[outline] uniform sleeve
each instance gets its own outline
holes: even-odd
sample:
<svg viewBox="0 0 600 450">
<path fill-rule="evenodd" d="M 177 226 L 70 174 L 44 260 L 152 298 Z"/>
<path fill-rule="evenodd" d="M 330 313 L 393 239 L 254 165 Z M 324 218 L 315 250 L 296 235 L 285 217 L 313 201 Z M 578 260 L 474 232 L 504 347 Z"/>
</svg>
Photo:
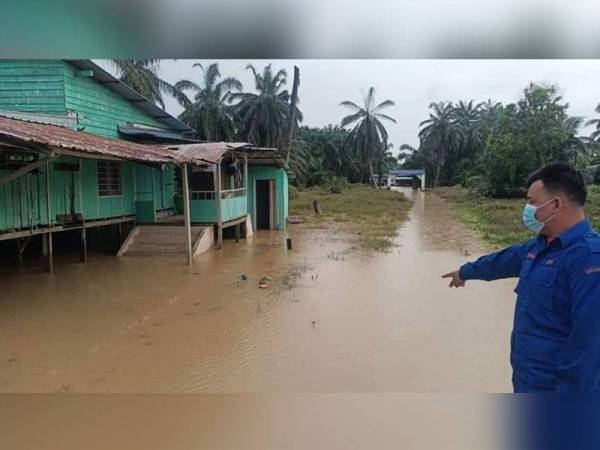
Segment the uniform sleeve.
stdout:
<svg viewBox="0 0 600 450">
<path fill-rule="evenodd" d="M 468 263 L 462 266 L 459 271 L 460 279 L 467 280 L 475 279 L 489 281 L 506 278 L 517 277 L 520 273 L 522 262 L 528 247 L 528 243 L 511 246 L 498 252 L 483 256 L 473 262 Z"/>
<path fill-rule="evenodd" d="M 600 374 L 600 253 L 594 253 L 586 258 L 583 265 L 570 274 L 571 310 L 571 331 L 558 372 L 558 392 L 591 392 L 600 390 L 599 382 Z"/>
</svg>

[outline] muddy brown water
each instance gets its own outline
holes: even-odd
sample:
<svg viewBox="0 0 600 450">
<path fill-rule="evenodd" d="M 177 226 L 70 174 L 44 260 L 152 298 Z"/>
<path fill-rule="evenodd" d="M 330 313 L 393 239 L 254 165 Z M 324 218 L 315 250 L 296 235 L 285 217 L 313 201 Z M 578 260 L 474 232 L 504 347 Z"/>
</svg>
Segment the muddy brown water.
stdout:
<svg viewBox="0 0 600 450">
<path fill-rule="evenodd" d="M 87 264 L 71 263 L 57 265 L 54 275 L 21 271 L 0 274 L 0 392 L 225 392 L 248 393 L 397 392 L 510 392 L 509 339 L 514 301 L 514 281 L 470 282 L 465 289 L 449 289 L 439 275 L 490 249 L 452 218 L 446 203 L 433 195 L 404 191 L 414 202 L 409 221 L 400 227 L 395 248 L 388 253 L 370 255 L 348 249 L 353 243 L 349 234 L 290 226 L 286 233 L 261 232 L 247 242 L 226 241 L 223 249 L 201 254 L 190 271 L 181 258 L 92 256 Z M 266 275 L 274 279 L 269 289 L 259 289 L 258 281 Z M 285 237 L 293 238 L 293 251 L 285 250 Z"/>
<path fill-rule="evenodd" d="M 62 450 L 162 450 L 167 449 L 188 450 L 207 449 L 230 450 L 301 450 L 312 449 L 345 450 L 351 449 L 490 450 L 504 448 L 499 437 L 508 430 L 502 427 L 502 411 L 495 396 L 460 394 L 325 394 L 277 395 L 263 394 L 129 395 L 125 394 L 33 395 L 3 395 L 0 405 L 0 429 L 4 449 Z"/>
</svg>

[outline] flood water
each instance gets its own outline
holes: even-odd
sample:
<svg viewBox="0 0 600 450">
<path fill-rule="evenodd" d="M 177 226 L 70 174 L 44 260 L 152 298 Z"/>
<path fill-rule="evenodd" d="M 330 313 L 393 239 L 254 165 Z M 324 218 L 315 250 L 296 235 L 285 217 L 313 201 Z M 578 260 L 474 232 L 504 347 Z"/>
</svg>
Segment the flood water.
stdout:
<svg viewBox="0 0 600 450">
<path fill-rule="evenodd" d="M 351 449 L 488 450 L 512 448 L 503 446 L 500 438 L 507 430 L 503 425 L 503 411 L 493 397 L 463 394 L 346 394 L 258 395 L 244 394 L 148 395 L 90 394 L 68 395 L 27 395 L 9 394 L 3 396 L 0 406 L 0 428 L 4 449 L 62 450 L 161 450 L 168 449 L 187 450 L 208 449 L 231 450 L 301 450 L 312 449 L 345 450 Z"/>
<path fill-rule="evenodd" d="M 247 242 L 225 241 L 223 249 L 208 252 L 198 257 L 190 271 L 183 258 L 90 256 L 88 263 L 57 264 L 53 275 L 23 271 L 0 274 L 0 392 L 236 392 L 240 393 L 401 392 L 510 392 L 509 340 L 514 302 L 514 281 L 470 282 L 465 289 L 450 289 L 440 275 L 490 249 L 452 218 L 446 203 L 433 195 L 404 191 L 414 202 L 409 221 L 400 227 L 395 246 L 389 253 L 369 255 L 349 248 L 353 243 L 350 235 L 290 225 L 286 233 L 260 232 Z M 264 275 L 274 278 L 270 287 L 261 290 L 257 284 Z M 293 251 L 285 250 L 285 237 L 293 238 Z"/>
</svg>

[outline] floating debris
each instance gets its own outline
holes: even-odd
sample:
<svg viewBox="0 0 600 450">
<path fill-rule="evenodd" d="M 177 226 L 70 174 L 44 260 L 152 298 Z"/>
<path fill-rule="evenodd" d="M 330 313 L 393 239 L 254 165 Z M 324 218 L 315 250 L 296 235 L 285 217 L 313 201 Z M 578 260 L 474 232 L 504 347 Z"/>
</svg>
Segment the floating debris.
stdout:
<svg viewBox="0 0 600 450">
<path fill-rule="evenodd" d="M 269 277 L 270 276 L 265 276 L 259 280 L 259 288 L 265 289 L 266 288 L 270 287 L 272 282 L 273 282 L 273 278 Z"/>
<path fill-rule="evenodd" d="M 238 287 L 243 284 L 245 285 L 247 283 L 248 277 L 246 273 L 240 273 L 238 277 L 237 283 Z"/>
<path fill-rule="evenodd" d="M 289 224 L 299 224 L 304 223 L 304 219 L 298 216 L 288 216 L 288 220 L 287 220 Z"/>
</svg>

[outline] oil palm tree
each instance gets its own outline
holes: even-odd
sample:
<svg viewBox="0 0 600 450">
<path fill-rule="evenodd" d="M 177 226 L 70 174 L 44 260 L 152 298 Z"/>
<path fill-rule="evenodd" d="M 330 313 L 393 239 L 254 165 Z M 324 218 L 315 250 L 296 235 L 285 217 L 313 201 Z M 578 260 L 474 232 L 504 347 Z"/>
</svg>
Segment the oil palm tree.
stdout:
<svg viewBox="0 0 600 450">
<path fill-rule="evenodd" d="M 232 140 L 235 134 L 234 111 L 231 104 L 233 91 L 242 91 L 242 83 L 235 78 L 229 77 L 222 79 L 216 62 L 205 68 L 199 63 L 195 63 L 193 67 L 199 67 L 202 73 L 201 84 L 185 79 L 177 82 L 175 86 L 180 92 L 193 91 L 193 101 L 186 96 L 183 105 L 185 109 L 178 118 L 199 132 L 198 138 L 210 141 Z"/>
<path fill-rule="evenodd" d="M 161 61 L 157 59 L 113 59 L 112 62 L 117 72 L 117 78 L 146 98 L 156 104 L 165 109 L 163 94 L 171 95 L 182 105 L 185 101 L 185 95 L 174 86 L 162 79 L 158 75 L 158 69 Z"/>
<path fill-rule="evenodd" d="M 591 133 L 590 138 L 595 141 L 600 141 L 600 118 L 593 118 L 595 119 L 591 119 L 586 122 L 586 126 L 590 126 L 591 125 L 595 127 L 595 130 Z M 600 104 L 598 104 L 595 109 L 596 113 L 600 114 Z"/>
<path fill-rule="evenodd" d="M 377 154 L 386 150 L 388 145 L 388 133 L 382 121 L 388 121 L 396 124 L 395 119 L 381 112 L 382 110 L 395 104 L 392 100 L 386 100 L 376 105 L 375 96 L 375 88 L 371 86 L 363 97 L 363 107 L 351 101 L 344 101 L 339 104 L 350 109 L 352 114 L 345 116 L 341 122 L 341 127 L 346 127 L 350 125 L 354 125 L 350 133 L 350 143 L 360 157 L 362 165 L 363 177 L 363 182 L 368 181 L 375 186 L 373 168 L 373 162 Z"/>
<path fill-rule="evenodd" d="M 455 148 L 458 140 L 457 132 L 453 120 L 453 105 L 449 102 L 430 103 L 433 113 L 430 112 L 429 118 L 421 122 L 418 126 L 423 127 L 420 131 L 419 135 L 425 158 L 432 167 L 433 171 L 434 179 L 433 183 L 434 187 L 438 186 L 441 178 L 442 172 L 448 157 Z"/>
<path fill-rule="evenodd" d="M 232 100 L 237 100 L 236 115 L 238 121 L 240 138 L 256 145 L 281 148 L 285 145 L 289 128 L 290 96 L 285 87 L 287 80 L 287 73 L 282 68 L 275 73 L 270 64 L 266 65 L 260 73 L 252 64 L 248 64 L 246 68 L 251 71 L 254 77 L 256 93 L 245 92 L 232 94 Z M 295 117 L 296 124 L 302 121 L 302 114 L 296 107 Z"/>
<path fill-rule="evenodd" d="M 453 183 L 462 182 L 473 166 L 478 156 L 482 151 L 484 146 L 484 128 L 482 118 L 482 104 L 475 104 L 473 100 L 465 101 L 461 100 L 458 104 L 454 106 L 451 112 L 451 116 L 452 125 L 456 133 L 457 143 L 455 151 L 448 155 L 448 160 L 446 166 L 446 174 L 447 180 Z"/>
</svg>

